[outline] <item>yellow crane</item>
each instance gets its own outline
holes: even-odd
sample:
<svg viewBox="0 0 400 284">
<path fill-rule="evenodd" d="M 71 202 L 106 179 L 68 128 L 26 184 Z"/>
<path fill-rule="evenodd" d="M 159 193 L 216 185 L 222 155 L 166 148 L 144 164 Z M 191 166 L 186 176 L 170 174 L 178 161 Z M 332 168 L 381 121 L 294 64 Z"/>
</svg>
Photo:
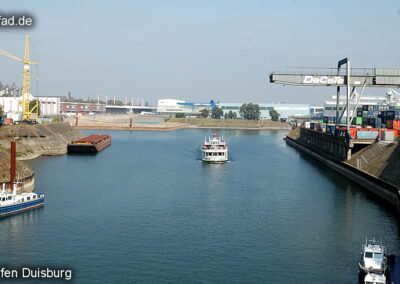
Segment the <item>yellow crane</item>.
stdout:
<svg viewBox="0 0 400 284">
<path fill-rule="evenodd" d="M 21 102 L 23 118 L 23 121 L 35 121 L 38 117 L 38 100 L 35 105 L 30 109 L 30 97 L 29 99 L 30 91 L 30 65 L 38 64 L 38 62 L 31 62 L 29 54 L 29 34 L 26 34 L 24 59 L 21 59 L 13 55 L 6 51 L 0 49 L 0 54 L 4 55 L 11 58 L 23 63 L 23 81 L 22 98 Z M 37 115 L 34 119 L 32 115 L 34 113 Z"/>
</svg>

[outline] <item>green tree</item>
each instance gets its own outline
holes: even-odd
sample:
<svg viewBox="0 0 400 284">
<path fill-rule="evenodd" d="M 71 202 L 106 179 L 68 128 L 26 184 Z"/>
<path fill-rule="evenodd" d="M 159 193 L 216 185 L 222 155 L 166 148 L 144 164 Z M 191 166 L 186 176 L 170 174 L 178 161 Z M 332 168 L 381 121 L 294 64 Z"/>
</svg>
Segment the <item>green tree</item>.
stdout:
<svg viewBox="0 0 400 284">
<path fill-rule="evenodd" d="M 200 109 L 201 116 L 205 118 L 207 118 L 209 115 L 209 110 L 207 109 L 202 109 L 201 111 Z"/>
<path fill-rule="evenodd" d="M 185 118 L 185 114 L 183 113 L 176 113 L 175 116 L 177 118 Z"/>
<path fill-rule="evenodd" d="M 272 109 L 273 110 L 269 110 L 269 114 L 271 118 L 272 121 L 278 121 L 280 116 L 280 115 L 276 110 Z"/>
<path fill-rule="evenodd" d="M 252 120 L 259 120 L 260 118 L 260 109 L 258 104 L 247 103 L 249 104 L 244 103 L 240 108 L 239 111 L 240 115 L 245 119 Z"/>
<path fill-rule="evenodd" d="M 236 119 L 237 117 L 237 116 L 236 112 L 230 111 L 227 113 L 226 114 L 226 118 L 229 119 Z"/>
<path fill-rule="evenodd" d="M 218 119 L 222 117 L 224 115 L 223 112 L 222 108 L 216 107 L 215 106 L 212 110 L 212 117 L 216 119 Z"/>
</svg>

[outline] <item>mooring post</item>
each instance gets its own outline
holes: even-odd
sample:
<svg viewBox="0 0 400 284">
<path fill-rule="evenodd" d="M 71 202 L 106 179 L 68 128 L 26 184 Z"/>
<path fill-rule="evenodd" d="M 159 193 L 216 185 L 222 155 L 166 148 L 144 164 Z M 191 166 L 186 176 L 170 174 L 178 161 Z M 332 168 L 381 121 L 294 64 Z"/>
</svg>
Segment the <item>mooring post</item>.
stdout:
<svg viewBox="0 0 400 284">
<path fill-rule="evenodd" d="M 130 118 L 130 126 L 128 127 L 132 128 L 132 118 Z"/>
<path fill-rule="evenodd" d="M 77 115 L 76 117 L 76 127 L 78 127 L 78 119 L 79 119 Z"/>
<path fill-rule="evenodd" d="M 15 182 L 16 166 L 16 143 L 15 141 L 11 141 L 11 145 L 10 150 L 11 158 L 10 175 L 10 179 L 11 189 L 13 188 L 14 180 Z"/>
</svg>

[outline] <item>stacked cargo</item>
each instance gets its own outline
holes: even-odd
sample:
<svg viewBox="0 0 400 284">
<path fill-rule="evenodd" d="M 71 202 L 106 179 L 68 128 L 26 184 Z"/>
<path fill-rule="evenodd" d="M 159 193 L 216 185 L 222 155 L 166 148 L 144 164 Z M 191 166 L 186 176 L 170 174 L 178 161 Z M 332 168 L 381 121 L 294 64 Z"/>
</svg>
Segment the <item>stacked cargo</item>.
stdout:
<svg viewBox="0 0 400 284">
<path fill-rule="evenodd" d="M 335 126 L 336 117 L 329 117 L 327 116 L 323 117 L 323 121 L 313 120 L 307 128 L 331 135 L 341 135 L 339 136 L 347 135 L 352 138 L 357 139 L 381 139 L 385 141 L 392 141 L 397 137 L 400 130 L 400 106 L 392 107 L 381 105 L 360 105 L 353 114 L 354 116 L 351 122 L 351 126 L 348 132 L 345 124 L 347 123 L 345 114 L 340 120 L 337 127 Z"/>
<path fill-rule="evenodd" d="M 368 128 L 356 127 L 351 127 L 348 132 L 350 137 L 354 139 L 381 139 L 385 141 L 393 141 L 398 135 L 398 131 L 400 131 L 400 120 L 395 122 L 398 129 L 374 128 L 370 126 Z M 330 135 L 340 135 L 340 133 L 347 132 L 346 127 L 342 126 L 337 127 L 333 124 L 327 124 L 311 122 L 309 125 L 309 129 L 320 132 L 326 133 Z M 375 119 L 375 122 L 380 121 Z"/>
</svg>

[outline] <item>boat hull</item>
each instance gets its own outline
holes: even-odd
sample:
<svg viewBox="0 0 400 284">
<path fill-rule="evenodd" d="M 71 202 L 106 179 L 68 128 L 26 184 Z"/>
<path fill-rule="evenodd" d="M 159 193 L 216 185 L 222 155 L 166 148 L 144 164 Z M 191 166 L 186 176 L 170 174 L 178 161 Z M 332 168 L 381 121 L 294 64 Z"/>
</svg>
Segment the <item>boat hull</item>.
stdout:
<svg viewBox="0 0 400 284">
<path fill-rule="evenodd" d="M 9 215 L 16 214 L 33 209 L 44 206 L 45 197 L 31 201 L 5 206 L 1 206 L 0 209 L 0 217 L 4 217 Z"/>
<path fill-rule="evenodd" d="M 379 269 L 365 268 L 360 262 L 359 264 L 359 283 L 365 283 L 364 279 L 368 273 L 379 274 L 379 275 L 384 274 L 386 275 L 386 266 L 385 269 Z"/>
<path fill-rule="evenodd" d="M 210 160 L 202 159 L 203 162 L 210 163 L 224 163 L 228 162 L 228 159 L 220 160 Z"/>
<path fill-rule="evenodd" d="M 88 144 L 76 143 L 80 140 L 70 143 L 67 147 L 68 153 L 97 153 L 101 151 L 107 147 L 111 144 L 111 136 L 106 135 L 109 137 L 97 140 L 96 142 L 96 138 L 92 139 L 89 140 L 91 141 L 86 143 Z M 80 139 L 83 140 L 86 138 L 82 138 L 84 139 Z"/>
</svg>

